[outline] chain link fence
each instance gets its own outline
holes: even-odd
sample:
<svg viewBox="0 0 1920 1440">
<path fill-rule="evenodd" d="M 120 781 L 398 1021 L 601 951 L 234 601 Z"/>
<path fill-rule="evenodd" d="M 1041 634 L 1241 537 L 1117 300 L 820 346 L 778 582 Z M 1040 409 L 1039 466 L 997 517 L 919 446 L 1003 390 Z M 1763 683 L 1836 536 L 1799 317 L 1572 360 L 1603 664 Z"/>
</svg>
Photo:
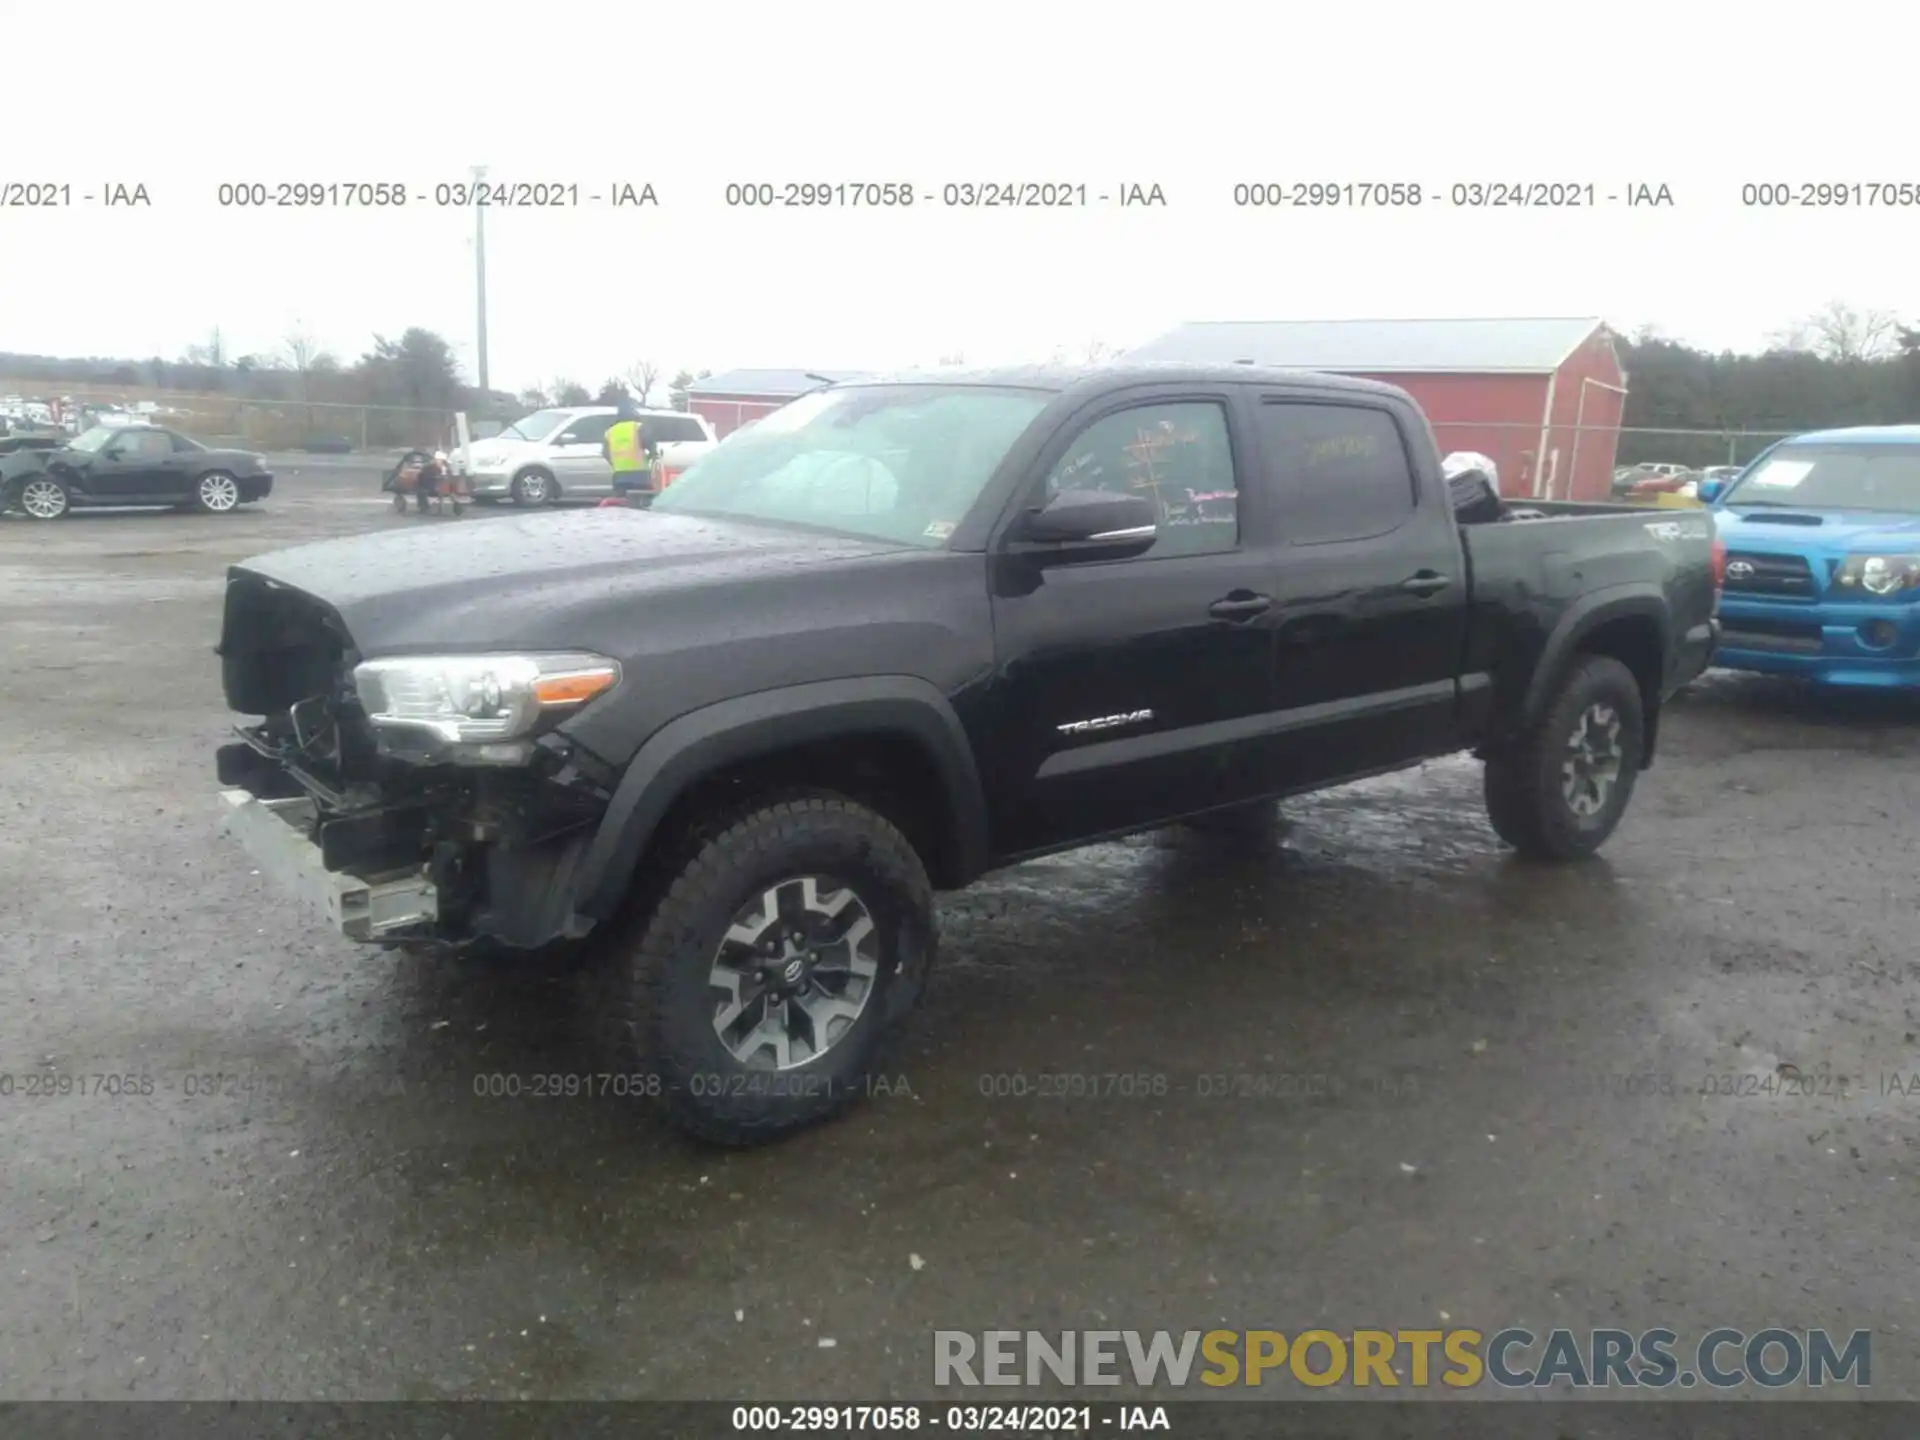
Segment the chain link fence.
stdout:
<svg viewBox="0 0 1920 1440">
<path fill-rule="evenodd" d="M 42 397 L 56 394 L 87 415 L 128 413 L 177 430 L 208 444 L 268 451 L 303 450 L 338 453 L 438 446 L 450 440 L 454 422 L 452 409 L 353 404 L 81 385 L 62 386 L 0 379 L 0 396 Z"/>
<path fill-rule="evenodd" d="M 1602 501 L 1622 497 L 1628 478 L 1621 473 L 1638 465 L 1663 465 L 1695 472 L 1711 467 L 1745 465 L 1771 445 L 1799 431 L 1722 430 L 1558 424 L 1544 427 L 1536 422 L 1439 421 L 1431 424 L 1441 452 L 1468 451 L 1487 455 L 1498 466 L 1501 489 L 1507 496 L 1559 500 Z"/>
</svg>

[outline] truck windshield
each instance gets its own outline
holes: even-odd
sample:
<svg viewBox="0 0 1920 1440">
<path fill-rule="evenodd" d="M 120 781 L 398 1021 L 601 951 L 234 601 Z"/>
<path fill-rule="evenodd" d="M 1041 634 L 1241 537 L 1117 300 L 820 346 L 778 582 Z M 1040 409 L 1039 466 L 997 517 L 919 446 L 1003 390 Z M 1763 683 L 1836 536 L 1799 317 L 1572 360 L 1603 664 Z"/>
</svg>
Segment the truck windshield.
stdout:
<svg viewBox="0 0 1920 1440">
<path fill-rule="evenodd" d="M 1723 503 L 1732 506 L 1760 506 L 1812 510 L 1851 510 L 1920 514 L 1920 446 L 1881 443 L 1789 445 L 1776 450 L 1727 493 Z"/>
<path fill-rule="evenodd" d="M 654 500 L 653 510 L 804 525 L 932 548 L 943 546 L 1013 444 L 1052 399 L 1050 392 L 973 386 L 875 385 L 821 391 L 797 399 L 707 454 Z"/>
</svg>

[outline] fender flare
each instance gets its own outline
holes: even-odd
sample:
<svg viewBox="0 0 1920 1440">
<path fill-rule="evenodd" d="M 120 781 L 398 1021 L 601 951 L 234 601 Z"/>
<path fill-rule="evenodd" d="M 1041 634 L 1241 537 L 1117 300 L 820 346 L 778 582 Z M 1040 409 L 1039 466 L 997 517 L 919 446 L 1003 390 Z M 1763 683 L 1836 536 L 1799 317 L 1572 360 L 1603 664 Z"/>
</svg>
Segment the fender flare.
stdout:
<svg viewBox="0 0 1920 1440">
<path fill-rule="evenodd" d="M 1662 589 L 1644 582 L 1606 587 L 1582 596 L 1567 609 L 1550 633 L 1531 676 L 1519 711 L 1519 729 L 1533 725 L 1548 707 L 1571 660 L 1586 638 L 1605 624 L 1624 618 L 1650 619 L 1658 630 L 1661 667 L 1645 717 L 1644 763 L 1651 761 L 1657 727 L 1660 691 L 1673 645 L 1670 609 Z"/>
<path fill-rule="evenodd" d="M 669 722 L 643 743 L 626 768 L 585 855 L 576 882 L 576 911 L 595 921 L 613 916 L 657 827 L 675 801 L 695 782 L 721 768 L 766 755 L 795 744 L 865 733 L 903 735 L 917 742 L 933 762 L 955 823 L 955 850 L 964 876 L 984 870 L 989 843 L 985 795 L 965 729 L 944 695 L 930 683 L 911 676 L 885 676 L 807 683 L 758 692 L 702 707 Z"/>
<path fill-rule="evenodd" d="M 1601 626 L 1623 618 L 1646 618 L 1653 621 L 1658 631 L 1662 658 L 1671 652 L 1670 613 L 1663 591 L 1653 585 L 1637 583 L 1611 586 L 1584 595 L 1570 605 L 1550 633 L 1528 685 L 1522 708 L 1523 721 L 1530 723 L 1544 711 L 1569 660 L 1584 639 Z"/>
</svg>

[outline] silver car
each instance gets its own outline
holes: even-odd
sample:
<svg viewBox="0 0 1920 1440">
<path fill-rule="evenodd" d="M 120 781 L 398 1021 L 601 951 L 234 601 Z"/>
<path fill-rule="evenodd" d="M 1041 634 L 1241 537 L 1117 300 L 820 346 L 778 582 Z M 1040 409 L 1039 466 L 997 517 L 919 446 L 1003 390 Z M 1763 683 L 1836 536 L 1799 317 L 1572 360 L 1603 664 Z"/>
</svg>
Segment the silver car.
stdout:
<svg viewBox="0 0 1920 1440">
<path fill-rule="evenodd" d="M 613 494 L 611 468 L 602 451 L 605 434 L 620 412 L 610 405 L 543 409 L 521 419 L 495 436 L 472 444 L 467 472 L 474 497 L 486 503 L 508 498 L 523 506 L 545 505 L 564 499 L 598 499 Z M 676 411 L 643 410 L 637 413 L 644 440 L 661 445 L 712 438 L 701 417 Z"/>
</svg>

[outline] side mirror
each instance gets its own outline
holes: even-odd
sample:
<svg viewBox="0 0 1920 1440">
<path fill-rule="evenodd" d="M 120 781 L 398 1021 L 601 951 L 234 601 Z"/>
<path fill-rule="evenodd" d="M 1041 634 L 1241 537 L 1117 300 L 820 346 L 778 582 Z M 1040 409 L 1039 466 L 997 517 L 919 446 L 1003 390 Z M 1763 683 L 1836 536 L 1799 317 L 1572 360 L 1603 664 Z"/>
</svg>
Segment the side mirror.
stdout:
<svg viewBox="0 0 1920 1440">
<path fill-rule="evenodd" d="M 1014 534 L 1024 551 L 1040 552 L 1060 561 L 1130 558 L 1146 552 L 1157 539 L 1158 512 L 1154 502 L 1140 496 L 1088 490 L 1064 490 L 1042 508 L 1026 513 Z"/>
<path fill-rule="evenodd" d="M 101 452 L 104 458 L 117 460 L 125 458 L 127 451 L 119 446 L 111 446 L 106 448 Z"/>
<path fill-rule="evenodd" d="M 1704 505 L 1713 504 L 1727 489 L 1727 481 L 1712 479 L 1699 482 L 1696 489 L 1696 498 Z"/>
</svg>

